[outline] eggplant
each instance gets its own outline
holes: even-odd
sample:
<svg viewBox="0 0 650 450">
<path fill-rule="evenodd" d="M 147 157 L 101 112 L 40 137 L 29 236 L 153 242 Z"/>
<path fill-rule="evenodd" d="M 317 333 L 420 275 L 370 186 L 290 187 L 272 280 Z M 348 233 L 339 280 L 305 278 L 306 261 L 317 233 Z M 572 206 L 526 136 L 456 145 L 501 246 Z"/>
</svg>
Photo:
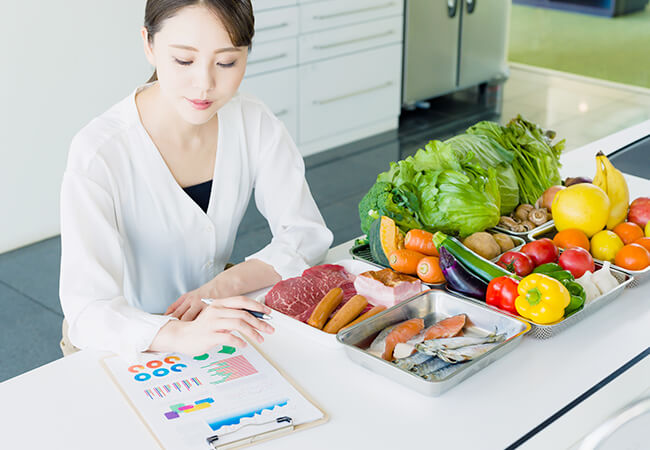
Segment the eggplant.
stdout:
<svg viewBox="0 0 650 450">
<path fill-rule="evenodd" d="M 487 289 L 487 284 L 482 280 L 469 272 L 446 248 L 441 246 L 439 249 L 439 263 L 449 288 L 457 292 L 479 300 L 485 301 Z"/>
</svg>

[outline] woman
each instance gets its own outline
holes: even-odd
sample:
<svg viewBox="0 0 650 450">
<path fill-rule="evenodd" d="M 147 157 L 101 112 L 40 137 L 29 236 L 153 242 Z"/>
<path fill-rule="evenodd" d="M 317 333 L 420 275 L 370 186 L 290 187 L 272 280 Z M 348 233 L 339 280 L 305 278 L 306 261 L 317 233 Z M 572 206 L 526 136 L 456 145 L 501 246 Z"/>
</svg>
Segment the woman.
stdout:
<svg viewBox="0 0 650 450">
<path fill-rule="evenodd" d="M 73 346 L 113 351 L 131 359 L 146 351 L 173 351 L 196 355 L 221 344 L 244 346 L 246 342 L 231 333 L 235 332 L 261 343 L 261 332 L 272 333 L 274 328 L 241 309 L 269 312 L 268 308 L 241 295 L 274 284 L 283 277 L 294 276 L 323 257 L 332 240 L 305 181 L 303 160 L 283 125 L 258 99 L 236 93 L 243 77 L 254 31 L 250 0 L 147 0 L 142 35 L 146 57 L 156 69 L 150 81 L 83 128 L 72 141 L 61 190 L 61 225 L 62 247 L 60 299 L 69 329 L 69 339 Z M 228 270 L 223 270 L 232 252 L 236 232 L 253 190 L 257 207 L 269 223 L 274 238 L 269 245 Z M 217 299 L 208 308 L 200 298 Z"/>
</svg>

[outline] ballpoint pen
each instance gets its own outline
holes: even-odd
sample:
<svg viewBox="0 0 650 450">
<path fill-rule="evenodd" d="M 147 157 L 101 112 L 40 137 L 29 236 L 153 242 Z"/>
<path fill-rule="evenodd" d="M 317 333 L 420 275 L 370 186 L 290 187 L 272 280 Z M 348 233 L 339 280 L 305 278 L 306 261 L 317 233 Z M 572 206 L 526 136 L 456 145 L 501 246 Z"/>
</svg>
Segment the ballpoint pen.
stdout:
<svg viewBox="0 0 650 450">
<path fill-rule="evenodd" d="M 257 318 L 260 319 L 265 320 L 269 320 L 273 318 L 270 315 L 260 312 L 247 309 L 242 309 Z M 212 299 L 208 299 L 202 298 L 201 301 L 208 305 L 211 305 L 213 301 Z"/>
</svg>

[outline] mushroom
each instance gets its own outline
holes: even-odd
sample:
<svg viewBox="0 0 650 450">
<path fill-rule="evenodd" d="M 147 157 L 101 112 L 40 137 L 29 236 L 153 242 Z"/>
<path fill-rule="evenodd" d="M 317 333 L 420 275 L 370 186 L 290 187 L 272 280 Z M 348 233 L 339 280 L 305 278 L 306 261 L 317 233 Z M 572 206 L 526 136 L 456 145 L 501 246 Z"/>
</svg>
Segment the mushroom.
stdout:
<svg viewBox="0 0 650 450">
<path fill-rule="evenodd" d="M 522 221 L 528 220 L 528 216 L 530 212 L 534 209 L 533 205 L 527 204 L 522 204 L 517 207 L 517 208 L 514 214 L 516 218 Z"/>
<path fill-rule="evenodd" d="M 525 230 L 523 231 L 530 231 L 536 227 L 536 225 L 532 222 L 528 220 L 524 220 L 521 224 L 521 225 Z"/>
<path fill-rule="evenodd" d="M 528 216 L 528 220 L 537 226 L 544 224 L 548 221 L 548 212 L 546 208 L 539 208 L 531 210 Z"/>
<path fill-rule="evenodd" d="M 519 225 L 517 221 L 512 218 L 508 216 L 501 216 L 499 223 L 499 225 L 510 230 L 515 230 L 513 229 Z"/>
</svg>

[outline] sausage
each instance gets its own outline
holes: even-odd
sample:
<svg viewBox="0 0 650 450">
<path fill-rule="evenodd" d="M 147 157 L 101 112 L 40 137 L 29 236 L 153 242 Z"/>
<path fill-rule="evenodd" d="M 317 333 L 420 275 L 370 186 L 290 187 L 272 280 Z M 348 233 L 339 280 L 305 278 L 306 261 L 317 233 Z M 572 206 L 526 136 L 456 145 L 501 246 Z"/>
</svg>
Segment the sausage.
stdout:
<svg viewBox="0 0 650 450">
<path fill-rule="evenodd" d="M 309 318 L 307 324 L 319 329 L 322 329 L 330 315 L 343 300 L 343 292 L 341 288 L 337 287 L 329 291 L 316 306 Z"/>
<path fill-rule="evenodd" d="M 386 306 L 382 305 L 377 305 L 379 306 L 375 306 L 371 309 L 357 318 L 357 319 L 344 326 L 342 329 L 344 329 L 350 327 L 359 323 L 366 319 L 375 315 L 387 309 Z"/>
<path fill-rule="evenodd" d="M 349 323 L 359 315 L 367 305 L 367 301 L 366 298 L 360 295 L 355 295 L 328 321 L 323 331 L 334 334 L 338 332 L 342 328 Z"/>
</svg>

